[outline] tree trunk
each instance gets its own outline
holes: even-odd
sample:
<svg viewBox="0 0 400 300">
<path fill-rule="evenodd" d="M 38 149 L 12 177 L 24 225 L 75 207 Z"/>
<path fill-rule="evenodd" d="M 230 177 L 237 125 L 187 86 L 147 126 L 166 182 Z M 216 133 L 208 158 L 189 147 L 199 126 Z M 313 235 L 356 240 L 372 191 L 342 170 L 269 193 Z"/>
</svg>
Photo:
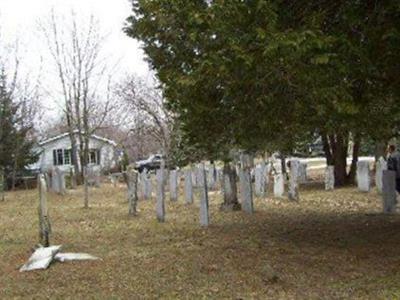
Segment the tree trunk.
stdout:
<svg viewBox="0 0 400 300">
<path fill-rule="evenodd" d="M 354 184 L 355 182 L 357 168 L 357 164 L 358 160 L 360 147 L 361 143 L 361 139 L 359 135 L 357 133 L 354 137 L 354 142 L 352 154 L 352 162 L 351 164 L 349 173 L 347 177 L 347 183 L 350 184 Z"/>
<path fill-rule="evenodd" d="M 333 140 L 331 144 L 333 143 L 335 146 L 332 148 L 334 149 L 333 156 L 335 171 L 335 185 L 338 186 L 342 186 L 346 185 L 347 181 L 347 143 L 344 142 L 344 138 L 342 134 L 336 134 L 336 137 L 332 136 Z"/>
<path fill-rule="evenodd" d="M 224 186 L 223 190 L 224 196 L 224 201 L 221 206 L 221 210 L 226 211 L 234 211 L 241 210 L 241 206 L 239 202 L 238 203 L 237 190 L 236 179 L 237 175 L 235 170 L 229 162 L 224 162 L 223 173 L 223 180 Z"/>
<path fill-rule="evenodd" d="M 380 157 L 385 157 L 386 152 L 386 148 L 387 144 L 386 141 L 377 141 L 375 145 L 375 149 L 374 153 L 375 157 L 375 161 L 378 161 Z"/>
<path fill-rule="evenodd" d="M 281 169 L 282 175 L 286 176 L 286 179 L 288 179 L 288 177 L 286 165 L 286 157 L 285 155 L 281 153 Z"/>
<path fill-rule="evenodd" d="M 326 135 L 327 134 L 322 134 L 323 146 L 328 166 L 329 165 L 335 166 L 334 167 L 335 187 L 345 186 L 348 182 L 347 165 L 348 134 L 348 132 L 344 133 L 338 133 Z M 359 143 L 356 148 L 356 154 L 358 154 Z"/>
</svg>

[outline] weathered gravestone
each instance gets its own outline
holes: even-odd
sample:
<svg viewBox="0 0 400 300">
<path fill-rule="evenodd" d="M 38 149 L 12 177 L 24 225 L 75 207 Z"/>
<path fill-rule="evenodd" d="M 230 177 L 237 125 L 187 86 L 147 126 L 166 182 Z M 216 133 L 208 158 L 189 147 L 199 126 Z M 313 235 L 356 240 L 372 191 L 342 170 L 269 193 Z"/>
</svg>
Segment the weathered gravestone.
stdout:
<svg viewBox="0 0 400 300">
<path fill-rule="evenodd" d="M 83 169 L 84 183 L 84 208 L 89 208 L 89 173 L 89 169 L 86 165 Z"/>
<path fill-rule="evenodd" d="M 215 189 L 218 189 L 218 185 L 220 184 L 222 175 L 222 169 L 218 168 L 215 168 Z"/>
<path fill-rule="evenodd" d="M 378 161 L 376 163 L 375 178 L 375 182 L 378 192 L 382 192 L 383 185 L 382 181 L 383 173 L 384 170 L 387 170 L 387 163 L 383 157 L 380 157 Z"/>
<path fill-rule="evenodd" d="M 5 182 L 4 171 L 1 167 L 0 170 L 0 201 L 4 201 L 5 199 Z"/>
<path fill-rule="evenodd" d="M 86 175 L 87 184 L 90 186 L 100 187 L 101 175 L 101 170 L 100 166 L 96 165 L 90 165 L 86 166 Z"/>
<path fill-rule="evenodd" d="M 199 176 L 200 182 L 200 225 L 203 226 L 208 226 L 209 224 L 209 202 L 208 195 L 207 178 L 205 168 L 203 163 L 199 165 L 200 175 L 199 173 L 200 177 Z"/>
<path fill-rule="evenodd" d="M 60 188 L 59 185 L 60 182 L 57 176 L 56 168 L 52 168 L 50 172 L 51 180 L 51 191 L 56 192 L 54 193 L 59 193 Z"/>
<path fill-rule="evenodd" d="M 70 187 L 72 189 L 76 189 L 77 187 L 77 182 L 76 175 L 74 167 L 71 167 L 69 171 Z"/>
<path fill-rule="evenodd" d="M 298 181 L 299 177 L 300 163 L 298 160 L 291 160 L 290 163 L 290 174 L 289 187 L 288 194 L 289 200 L 298 201 L 299 199 L 299 186 Z"/>
<path fill-rule="evenodd" d="M 298 182 L 301 184 L 307 183 L 307 163 L 301 162 L 300 161 L 298 177 Z"/>
<path fill-rule="evenodd" d="M 197 186 L 197 169 L 196 167 L 192 167 L 191 173 L 192 179 L 192 185 L 195 189 Z"/>
<path fill-rule="evenodd" d="M 185 200 L 187 204 L 189 204 L 193 203 L 193 190 L 192 177 L 192 173 L 190 168 L 185 168 L 184 171 L 184 182 Z"/>
<path fill-rule="evenodd" d="M 211 190 L 215 190 L 216 186 L 217 178 L 216 173 L 216 169 L 214 164 L 210 164 L 208 170 L 207 175 L 207 179 L 208 189 Z"/>
<path fill-rule="evenodd" d="M 241 210 L 242 206 L 239 202 L 237 195 L 238 195 L 237 190 L 237 175 L 235 167 L 230 162 L 225 162 L 222 170 L 221 181 L 221 190 L 222 188 L 224 202 L 221 204 L 220 209 L 223 211 L 237 211 Z"/>
<path fill-rule="evenodd" d="M 169 174 L 169 178 L 170 188 L 169 187 L 170 193 L 170 200 L 173 201 L 177 201 L 178 199 L 178 171 L 176 170 L 171 170 Z"/>
<path fill-rule="evenodd" d="M 111 184 L 112 184 L 115 189 L 117 186 L 118 181 L 118 177 L 114 174 L 111 174 L 110 177 Z"/>
<path fill-rule="evenodd" d="M 265 197 L 267 193 L 268 181 L 268 177 L 267 168 L 264 163 L 260 165 L 257 165 L 255 169 L 254 168 L 255 186 L 255 195 L 259 197 Z"/>
<path fill-rule="evenodd" d="M 142 199 L 146 200 L 150 200 L 152 197 L 152 191 L 151 174 L 149 173 L 145 170 L 143 170 L 140 174 L 140 178 L 142 195 Z"/>
<path fill-rule="evenodd" d="M 156 212 L 157 218 L 159 222 L 165 222 L 165 171 L 164 169 L 165 165 L 163 161 L 161 162 L 161 166 L 156 172 L 157 189 L 156 206 Z"/>
<path fill-rule="evenodd" d="M 358 161 L 357 166 L 357 183 L 359 191 L 364 192 L 369 192 L 370 190 L 370 177 L 369 162 L 367 161 Z"/>
<path fill-rule="evenodd" d="M 383 170 L 382 183 L 382 185 L 383 209 L 384 213 L 391 213 L 395 211 L 396 203 L 397 205 L 396 183 L 396 173 L 395 171 L 387 170 Z"/>
<path fill-rule="evenodd" d="M 274 196 L 279 198 L 283 197 L 284 193 L 284 177 L 282 173 L 278 173 L 274 175 L 274 189 L 273 187 L 274 192 Z"/>
<path fill-rule="evenodd" d="M 325 170 L 325 190 L 334 190 L 335 183 L 334 170 L 334 166 L 327 166 L 327 167 Z"/>
<path fill-rule="evenodd" d="M 47 204 L 47 186 L 44 174 L 39 174 L 38 177 L 39 204 L 38 210 L 39 220 L 39 242 L 42 246 L 47 247 L 50 245 L 50 238 L 51 228 Z"/>
<path fill-rule="evenodd" d="M 51 173 L 52 182 L 51 186 L 53 191 L 58 194 L 63 195 L 66 193 L 66 188 L 65 175 L 61 169 L 57 167 L 53 169 L 52 170 L 52 175 Z"/>
<path fill-rule="evenodd" d="M 250 159 L 249 155 L 245 154 L 241 154 L 241 168 L 239 169 L 240 193 L 242 207 L 245 212 L 252 214 L 254 211 L 253 202 L 252 187 L 251 172 L 250 174 L 251 166 Z"/>
<path fill-rule="evenodd" d="M 138 197 L 137 193 L 138 181 L 138 173 L 134 168 L 133 166 L 129 166 L 126 172 L 127 192 L 129 208 L 129 215 L 136 215 L 137 213 L 137 207 Z"/>
</svg>

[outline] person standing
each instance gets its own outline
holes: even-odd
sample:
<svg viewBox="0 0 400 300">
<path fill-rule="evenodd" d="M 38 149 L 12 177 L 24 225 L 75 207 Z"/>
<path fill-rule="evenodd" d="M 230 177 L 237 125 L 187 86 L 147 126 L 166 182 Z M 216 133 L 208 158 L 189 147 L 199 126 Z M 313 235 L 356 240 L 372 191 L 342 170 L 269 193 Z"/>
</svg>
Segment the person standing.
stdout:
<svg viewBox="0 0 400 300">
<path fill-rule="evenodd" d="M 388 170 L 395 171 L 396 173 L 396 190 L 400 195 L 400 153 L 396 150 L 396 146 L 394 145 L 389 145 L 388 150 L 388 155 L 387 162 Z"/>
</svg>

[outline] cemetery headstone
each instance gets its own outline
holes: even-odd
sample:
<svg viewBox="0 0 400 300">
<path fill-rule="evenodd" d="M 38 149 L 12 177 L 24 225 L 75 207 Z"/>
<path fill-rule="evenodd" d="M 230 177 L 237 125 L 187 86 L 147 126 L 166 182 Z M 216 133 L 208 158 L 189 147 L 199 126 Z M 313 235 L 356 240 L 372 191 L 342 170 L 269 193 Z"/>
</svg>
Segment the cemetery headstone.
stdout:
<svg viewBox="0 0 400 300">
<path fill-rule="evenodd" d="M 327 167 L 325 170 L 325 190 L 329 191 L 330 190 L 334 190 L 335 183 L 334 170 L 334 166 L 327 166 Z"/>
<path fill-rule="evenodd" d="M 192 177 L 192 173 L 190 168 L 186 168 L 184 171 L 184 180 L 185 200 L 187 204 L 189 204 L 193 203 L 193 192 Z"/>
<path fill-rule="evenodd" d="M 164 167 L 165 169 L 165 164 L 162 160 L 161 165 L 161 166 L 156 172 L 157 187 L 156 212 L 157 218 L 159 222 L 165 222 L 165 172 Z"/>
<path fill-rule="evenodd" d="M 396 173 L 395 171 L 387 170 L 383 170 L 382 179 L 382 189 L 383 205 L 383 209 L 384 213 L 391 213 L 395 211 L 396 203 L 397 205 L 396 183 Z"/>
<path fill-rule="evenodd" d="M 203 226 L 208 226 L 209 224 L 209 205 L 208 192 L 207 181 L 207 177 L 204 165 L 203 163 L 199 165 L 200 175 L 200 225 Z"/>
<path fill-rule="evenodd" d="M 47 185 L 45 180 L 45 176 L 43 174 L 39 174 L 38 177 L 39 204 L 38 210 L 39 218 L 39 242 L 42 246 L 47 247 L 50 245 L 50 238 L 51 228 L 49 216 L 48 212 L 47 199 Z"/>
<path fill-rule="evenodd" d="M 56 168 L 55 171 L 58 182 L 58 188 L 59 190 L 57 192 L 62 195 L 65 195 L 66 191 L 66 186 L 65 175 L 61 169 L 60 168 Z"/>
<path fill-rule="evenodd" d="M 177 201 L 178 199 L 178 171 L 176 170 L 171 170 L 169 175 L 170 191 L 170 200 L 173 201 Z"/>
<path fill-rule="evenodd" d="M 60 181 L 58 177 L 59 172 L 58 171 L 57 172 L 58 168 L 52 168 L 51 171 L 51 190 L 56 193 L 60 193 L 60 189 L 61 189 L 60 185 Z"/>
<path fill-rule="evenodd" d="M 141 181 L 142 195 L 142 199 L 146 200 L 150 200 L 152 197 L 152 191 L 151 174 L 145 170 L 143 170 L 140 175 Z"/>
<path fill-rule="evenodd" d="M 70 178 L 70 188 L 72 189 L 76 189 L 77 187 L 77 183 L 75 171 L 73 166 L 72 168 L 71 166 L 69 174 Z"/>
<path fill-rule="evenodd" d="M 387 170 L 387 163 L 383 157 L 380 157 L 376 164 L 375 182 L 378 192 L 382 193 L 383 185 L 382 181 L 383 173 L 384 170 Z"/>
<path fill-rule="evenodd" d="M 117 181 L 118 183 L 117 177 L 118 176 L 116 176 L 112 174 L 110 176 L 111 185 L 112 184 L 115 189 L 117 186 Z"/>
<path fill-rule="evenodd" d="M 241 189 L 240 190 L 241 202 L 243 210 L 251 215 L 254 211 L 253 202 L 252 187 L 252 183 L 250 169 L 251 171 L 251 165 L 249 155 L 243 153 L 242 155 L 241 153 L 241 163 L 242 167 L 238 170 L 240 171 L 239 176 L 240 185 Z"/>
<path fill-rule="evenodd" d="M 101 170 L 100 166 L 96 165 L 90 165 L 86 166 L 86 174 L 88 185 L 91 186 L 100 187 L 101 175 Z"/>
<path fill-rule="evenodd" d="M 130 215 L 136 215 L 137 213 L 137 207 L 138 197 L 137 193 L 138 181 L 138 172 L 131 166 L 127 168 L 126 175 L 128 192 L 129 214 Z"/>
<path fill-rule="evenodd" d="M 86 166 L 83 168 L 84 184 L 84 208 L 89 208 L 89 168 L 90 167 Z"/>
<path fill-rule="evenodd" d="M 207 179 L 208 189 L 211 190 L 215 190 L 216 186 L 217 178 L 216 173 L 216 169 L 214 164 L 212 163 L 211 165 L 210 163 L 207 174 Z"/>
<path fill-rule="evenodd" d="M 284 178 L 282 173 L 278 173 L 274 175 L 274 196 L 279 198 L 283 197 L 284 193 Z"/>
<path fill-rule="evenodd" d="M 358 161 L 357 166 L 357 183 L 359 191 L 364 192 L 369 192 L 370 190 L 370 177 L 369 162 L 367 161 Z"/>
<path fill-rule="evenodd" d="M 298 201 L 299 199 L 299 187 L 298 183 L 300 166 L 300 162 L 297 160 L 291 160 L 290 163 L 290 173 L 289 184 L 289 188 L 288 192 L 289 200 Z"/>
<path fill-rule="evenodd" d="M 237 175 L 236 170 L 233 164 L 226 161 L 222 170 L 221 181 L 221 190 L 222 188 L 224 202 L 221 204 L 220 209 L 223 211 L 238 211 L 242 209 L 242 205 L 238 202 L 237 183 Z"/>
<path fill-rule="evenodd" d="M 299 168 L 298 181 L 299 183 L 303 184 L 307 182 L 307 163 L 303 162 L 300 162 Z"/>
<path fill-rule="evenodd" d="M 255 186 L 255 192 L 256 196 L 261 197 L 265 197 L 267 192 L 267 177 L 266 166 L 264 165 L 257 165 L 255 169 L 254 168 Z"/>
</svg>

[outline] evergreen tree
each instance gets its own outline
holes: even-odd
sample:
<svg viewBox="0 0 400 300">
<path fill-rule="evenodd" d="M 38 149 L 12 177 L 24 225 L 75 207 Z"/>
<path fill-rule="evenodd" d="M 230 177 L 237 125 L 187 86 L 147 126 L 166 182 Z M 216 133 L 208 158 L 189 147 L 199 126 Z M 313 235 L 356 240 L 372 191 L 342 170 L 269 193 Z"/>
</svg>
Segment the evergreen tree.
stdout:
<svg viewBox="0 0 400 300">
<path fill-rule="evenodd" d="M 26 125 L 23 121 L 25 117 L 22 112 L 20 103 L 14 100 L 12 93 L 8 87 L 7 82 L 7 78 L 3 69 L 0 75 L 0 169 L 3 169 L 8 183 L 13 188 L 15 187 L 16 179 L 16 175 L 24 171 L 26 166 L 37 161 L 38 155 L 33 152 L 34 140 L 29 137 L 29 135 L 32 129 L 32 125 Z"/>
</svg>

